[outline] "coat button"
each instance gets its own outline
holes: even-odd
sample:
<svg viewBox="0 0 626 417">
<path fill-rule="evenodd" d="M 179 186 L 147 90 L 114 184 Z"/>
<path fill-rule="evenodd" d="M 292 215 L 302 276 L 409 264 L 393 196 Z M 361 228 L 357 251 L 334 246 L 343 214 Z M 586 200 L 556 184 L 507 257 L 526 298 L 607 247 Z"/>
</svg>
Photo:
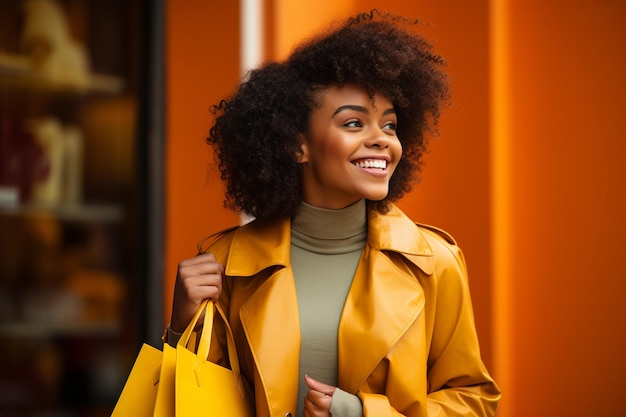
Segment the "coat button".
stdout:
<svg viewBox="0 0 626 417">
<path fill-rule="evenodd" d="M 292 417 L 292 413 L 291 412 L 287 412 L 285 415 L 285 417 Z"/>
</svg>

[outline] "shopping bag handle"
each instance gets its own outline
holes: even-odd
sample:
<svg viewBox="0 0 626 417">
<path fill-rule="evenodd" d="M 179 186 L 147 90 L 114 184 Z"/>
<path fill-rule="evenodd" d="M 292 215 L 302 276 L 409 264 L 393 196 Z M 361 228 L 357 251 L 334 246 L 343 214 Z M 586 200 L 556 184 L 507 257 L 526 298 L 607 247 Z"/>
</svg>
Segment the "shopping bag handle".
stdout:
<svg viewBox="0 0 626 417">
<path fill-rule="evenodd" d="M 205 314 L 206 308 L 209 301 L 208 299 L 204 299 L 201 303 L 195 313 L 191 320 L 183 332 L 177 343 L 177 345 L 184 347 L 188 347 L 190 350 L 195 351 L 192 347 L 195 343 L 190 344 L 194 330 L 199 320 L 203 313 Z M 213 312 L 210 312 L 211 318 L 211 327 L 212 323 Z M 205 316 L 205 322 L 207 321 Z M 211 328 L 208 329 L 211 331 Z"/>
<path fill-rule="evenodd" d="M 225 314 L 221 306 L 208 299 L 204 299 L 201 303 L 199 307 L 178 342 L 179 346 L 188 347 L 191 336 L 203 312 L 204 312 L 204 320 L 200 340 L 197 347 L 196 354 L 195 372 L 198 386 L 202 385 L 206 379 L 203 374 L 204 367 L 201 365 L 207 360 L 210 347 L 213 328 L 214 310 L 216 310 L 221 317 L 225 325 L 227 333 L 227 349 L 234 381 L 242 398 L 244 397 L 245 393 L 240 373 L 239 363 L 233 333 Z"/>
</svg>

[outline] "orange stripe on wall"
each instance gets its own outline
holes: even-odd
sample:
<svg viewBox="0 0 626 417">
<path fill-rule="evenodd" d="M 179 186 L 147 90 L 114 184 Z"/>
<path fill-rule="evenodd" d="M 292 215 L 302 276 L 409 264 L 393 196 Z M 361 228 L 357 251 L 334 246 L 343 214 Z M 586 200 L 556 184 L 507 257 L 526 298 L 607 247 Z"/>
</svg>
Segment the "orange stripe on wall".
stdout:
<svg viewBox="0 0 626 417">
<path fill-rule="evenodd" d="M 492 196 L 491 201 L 493 226 L 492 231 L 493 252 L 492 261 L 493 287 L 492 309 L 494 332 L 494 362 L 493 375 L 504 394 L 498 409 L 498 415 L 512 417 L 514 412 L 512 408 L 516 394 L 511 372 L 511 366 L 513 359 L 511 342 L 513 330 L 510 325 L 512 299 L 511 286 L 512 272 L 511 247 L 512 228 L 511 209 L 511 154 L 511 120 L 510 85 L 511 81 L 510 56 L 511 51 L 510 26 L 510 6 L 508 0 L 491 2 L 490 26 L 491 30 L 490 44 L 491 54 L 491 103 L 490 107 L 491 119 L 491 159 L 490 163 Z"/>
</svg>

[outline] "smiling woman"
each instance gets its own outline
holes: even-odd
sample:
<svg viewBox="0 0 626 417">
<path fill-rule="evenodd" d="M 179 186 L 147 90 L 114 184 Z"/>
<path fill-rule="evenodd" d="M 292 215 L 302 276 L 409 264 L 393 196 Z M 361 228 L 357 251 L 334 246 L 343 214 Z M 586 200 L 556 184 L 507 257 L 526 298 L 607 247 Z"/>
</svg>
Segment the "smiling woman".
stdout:
<svg viewBox="0 0 626 417">
<path fill-rule="evenodd" d="M 214 235 L 199 247 L 199 255 L 179 262 L 170 321 L 165 338 L 173 346 L 204 298 L 214 299 L 223 310 L 235 336 L 241 373 L 257 416 L 325 416 L 404 415 L 414 417 L 437 416 L 493 416 L 500 397 L 499 389 L 482 363 L 473 317 L 464 256 L 452 237 L 439 229 L 414 223 L 394 205 L 418 176 L 429 137 L 436 133 L 440 110 L 449 97 L 443 59 L 432 51 L 429 43 L 408 29 L 414 21 L 374 11 L 350 18 L 343 26 L 305 42 L 284 62 L 271 62 L 252 72 L 233 95 L 212 109 L 217 116 L 206 141 L 215 148 L 222 178 L 226 183 L 226 204 L 255 218 L 252 222 Z M 209 358 L 228 366 L 226 343 L 215 343 Z M 218 340 L 225 341 L 223 322 L 214 323 Z"/>
</svg>

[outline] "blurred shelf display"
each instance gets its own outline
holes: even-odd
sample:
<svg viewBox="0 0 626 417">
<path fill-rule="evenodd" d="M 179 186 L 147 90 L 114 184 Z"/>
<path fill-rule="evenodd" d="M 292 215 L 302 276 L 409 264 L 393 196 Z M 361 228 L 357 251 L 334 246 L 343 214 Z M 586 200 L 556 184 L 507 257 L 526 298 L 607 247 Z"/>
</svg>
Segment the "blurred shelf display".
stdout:
<svg viewBox="0 0 626 417">
<path fill-rule="evenodd" d="M 144 185 L 145 167 L 139 149 L 145 149 L 142 81 L 149 76 L 143 59 L 149 41 L 147 0 L 4 0 L 0 2 L 0 358 L 0 416 L 109 416 L 144 337 L 145 269 Z"/>
<path fill-rule="evenodd" d="M 112 223 L 122 221 L 123 211 L 122 206 L 106 205 L 72 204 L 56 205 L 30 204 L 20 205 L 11 203 L 5 203 L 4 207 L 0 202 L 0 215 L 11 216 L 52 216 L 62 220 L 71 221 Z"/>
<path fill-rule="evenodd" d="M 78 336 L 82 337 L 99 336 L 118 336 L 121 330 L 119 323 L 114 322 L 108 323 L 57 323 L 51 324 L 43 322 L 44 323 L 22 323 L 0 324 L 0 335 L 7 337 L 22 338 L 45 338 L 69 336 Z"/>
<path fill-rule="evenodd" d="M 122 78 L 103 74 L 87 74 L 84 79 L 68 78 L 56 78 L 44 72 L 38 71 L 32 67 L 28 56 L 7 54 L 0 52 L 0 71 L 1 77 L 0 87 L 6 90 L 13 89 L 17 91 L 30 90 L 40 90 L 46 93 L 73 93 L 77 94 L 98 93 L 118 94 L 123 92 L 124 82 Z"/>
</svg>

